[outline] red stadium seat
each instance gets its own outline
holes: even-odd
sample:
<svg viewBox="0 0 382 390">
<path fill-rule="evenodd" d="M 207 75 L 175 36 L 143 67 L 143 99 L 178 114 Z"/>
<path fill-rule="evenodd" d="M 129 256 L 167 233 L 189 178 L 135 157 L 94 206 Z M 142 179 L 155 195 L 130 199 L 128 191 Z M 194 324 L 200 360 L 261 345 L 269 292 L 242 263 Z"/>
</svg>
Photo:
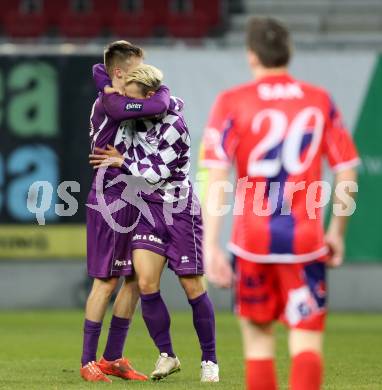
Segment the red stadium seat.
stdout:
<svg viewBox="0 0 382 390">
<path fill-rule="evenodd" d="M 99 16 L 101 17 L 102 21 L 102 25 L 105 27 L 109 27 L 110 25 L 111 20 L 115 14 L 119 12 L 119 8 L 120 0 L 93 0 L 94 8 Z"/>
<path fill-rule="evenodd" d="M 124 0 L 112 0 L 109 8 L 103 12 L 108 15 L 108 26 L 112 34 L 123 37 L 143 37 L 141 38 L 152 36 L 159 28 L 165 24 L 167 5 L 167 0 L 138 0 L 135 2 L 136 6 L 131 9 L 127 8 Z"/>
<path fill-rule="evenodd" d="M 170 13 L 167 17 L 167 29 L 170 36 L 178 38 L 201 38 L 207 35 L 210 27 L 208 17 L 204 14 L 200 12 L 194 12 L 190 14 L 186 13 Z"/>
<path fill-rule="evenodd" d="M 70 0 L 53 1 L 49 0 L 45 0 L 44 3 L 44 11 L 48 20 L 50 25 L 56 28 L 58 24 L 61 16 L 63 12 L 69 9 L 70 4 Z"/>
<path fill-rule="evenodd" d="M 111 20 L 111 24 L 109 28 L 112 34 L 121 37 L 128 39 L 130 37 L 140 37 L 144 38 L 153 35 L 154 30 L 155 26 L 154 19 L 148 15 L 140 14 L 116 13 Z"/>
<path fill-rule="evenodd" d="M 36 37 L 51 32 L 52 28 L 56 29 L 60 35 L 71 38 L 91 38 L 101 35 L 105 30 L 116 36 L 128 39 L 129 36 L 136 38 L 167 34 L 179 38 L 201 38 L 216 30 L 223 23 L 223 0 L 87 0 L 1 0 L 7 5 L 3 8 L 7 11 L 0 14 L 0 21 L 6 34 L 16 37 Z M 38 5 L 36 11 L 31 4 Z"/>
<path fill-rule="evenodd" d="M 207 0 L 209 1 L 201 0 L 193 0 L 195 12 L 202 13 L 207 16 L 209 22 L 210 28 L 215 28 L 221 25 L 223 19 L 224 9 L 224 5 L 222 0 Z"/>
<path fill-rule="evenodd" d="M 75 1 L 66 2 L 66 9 L 61 9 L 58 24 L 59 33 L 65 37 L 76 38 L 92 38 L 101 34 L 103 25 L 101 16 L 97 11 L 95 2 L 91 0 L 83 1 L 84 5 L 83 9 L 77 9 L 74 7 Z"/>
<path fill-rule="evenodd" d="M 69 11 L 62 14 L 59 21 L 59 33 L 65 37 L 74 38 L 78 37 L 81 38 L 91 38 L 100 35 L 102 28 L 102 21 L 100 17 L 97 13 L 93 12 L 85 13 L 78 13 Z"/>
<path fill-rule="evenodd" d="M 3 24 L 7 14 L 11 12 L 12 11 L 17 10 L 19 6 L 19 2 L 14 0 L 4 0 L 1 2 L 2 12 L 0 12 L 0 23 Z"/>
<path fill-rule="evenodd" d="M 18 2 L 14 2 L 14 6 L 10 6 L 4 16 L 3 25 L 4 32 L 11 37 L 29 37 L 34 38 L 43 35 L 48 30 L 48 22 L 42 7 L 34 10 L 29 10 L 24 7 L 22 1 Z"/>
</svg>

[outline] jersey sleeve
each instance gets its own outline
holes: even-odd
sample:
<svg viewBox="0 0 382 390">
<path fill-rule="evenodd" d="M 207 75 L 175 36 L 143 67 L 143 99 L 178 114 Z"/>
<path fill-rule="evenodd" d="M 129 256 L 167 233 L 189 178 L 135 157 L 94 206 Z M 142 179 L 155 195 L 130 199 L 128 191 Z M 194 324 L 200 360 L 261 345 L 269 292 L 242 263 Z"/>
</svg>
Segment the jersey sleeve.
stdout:
<svg viewBox="0 0 382 390">
<path fill-rule="evenodd" d="M 233 114 L 228 103 L 226 94 L 220 94 L 217 98 L 211 110 L 207 124 L 204 133 L 201 146 L 200 155 L 200 166 L 206 168 L 229 168 L 233 162 L 237 143 L 237 137 L 234 130 L 234 121 Z"/>
<path fill-rule="evenodd" d="M 324 153 L 333 172 L 337 172 L 360 165 L 360 161 L 356 147 L 349 132 L 344 125 L 341 115 L 334 103 L 331 102 L 327 125 L 324 131 L 323 142 Z"/>
<path fill-rule="evenodd" d="M 103 92 L 105 87 L 107 86 L 111 86 L 112 84 L 111 80 L 107 72 L 106 71 L 105 65 L 101 63 L 100 63 L 93 65 L 92 71 L 93 73 L 93 78 L 96 85 L 97 90 L 101 92 Z"/>
<path fill-rule="evenodd" d="M 154 116 L 165 113 L 168 110 L 170 102 L 170 90 L 165 86 L 161 86 L 157 92 L 151 97 L 147 99 L 133 99 L 116 93 L 108 94 L 102 94 L 102 101 L 106 112 L 108 116 L 117 121 L 121 121 L 130 119 L 134 119 Z"/>
</svg>

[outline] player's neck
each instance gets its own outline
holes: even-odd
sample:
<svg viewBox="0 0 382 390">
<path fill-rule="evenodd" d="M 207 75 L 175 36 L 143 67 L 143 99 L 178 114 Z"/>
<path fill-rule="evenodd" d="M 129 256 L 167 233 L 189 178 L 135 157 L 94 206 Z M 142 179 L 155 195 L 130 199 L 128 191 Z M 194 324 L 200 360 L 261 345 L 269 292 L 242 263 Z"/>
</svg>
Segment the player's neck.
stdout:
<svg viewBox="0 0 382 390">
<path fill-rule="evenodd" d="M 119 93 L 123 93 L 123 87 L 124 82 L 121 82 L 121 80 L 115 77 L 112 80 L 112 87 L 118 91 Z"/>
<path fill-rule="evenodd" d="M 267 68 L 262 67 L 258 67 L 254 69 L 253 70 L 254 75 L 256 81 L 261 79 L 265 77 L 275 76 L 287 74 L 288 73 L 288 69 L 287 67 Z"/>
</svg>

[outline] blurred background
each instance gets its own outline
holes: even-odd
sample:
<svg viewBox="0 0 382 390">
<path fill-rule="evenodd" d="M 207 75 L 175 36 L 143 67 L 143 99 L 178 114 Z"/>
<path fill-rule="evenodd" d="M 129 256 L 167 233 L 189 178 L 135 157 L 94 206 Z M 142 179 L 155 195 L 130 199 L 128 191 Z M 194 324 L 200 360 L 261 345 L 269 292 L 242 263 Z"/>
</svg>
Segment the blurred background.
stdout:
<svg viewBox="0 0 382 390">
<path fill-rule="evenodd" d="M 290 70 L 298 78 L 321 85 L 330 90 L 356 140 L 363 162 L 361 167 L 357 208 L 348 228 L 346 263 L 342 269 L 329 272 L 330 305 L 334 310 L 368 311 L 382 311 L 382 159 L 382 13 L 382 0 L 96 0 L 0 0 L 0 309 L 71 308 L 83 306 L 90 283 L 86 273 L 85 203 L 91 180 L 91 171 L 87 164 L 90 108 L 97 95 L 91 75 L 91 65 L 102 61 L 103 48 L 108 42 L 122 38 L 144 46 L 147 61 L 162 69 L 173 94 L 182 97 L 186 103 L 185 115 L 192 135 L 193 177 L 197 171 L 198 148 L 208 113 L 216 95 L 223 90 L 251 78 L 245 55 L 244 30 L 247 18 L 252 14 L 277 17 L 291 29 L 296 49 Z M 32 182 L 48 180 L 53 188 L 51 206 L 45 215 L 47 226 L 39 226 L 34 215 L 27 208 L 27 193 Z M 57 187 L 64 181 L 80 182 L 80 192 L 72 193 L 79 205 L 78 212 L 73 216 L 58 217 L 54 206 L 65 203 L 57 194 Z M 177 309 L 188 307 L 184 294 L 174 294 L 178 281 L 168 271 L 164 276 L 164 292 L 170 307 Z M 231 292 L 211 289 L 211 294 L 218 309 L 231 308 Z M 229 220 L 225 227 L 225 242 L 229 235 Z"/>
</svg>

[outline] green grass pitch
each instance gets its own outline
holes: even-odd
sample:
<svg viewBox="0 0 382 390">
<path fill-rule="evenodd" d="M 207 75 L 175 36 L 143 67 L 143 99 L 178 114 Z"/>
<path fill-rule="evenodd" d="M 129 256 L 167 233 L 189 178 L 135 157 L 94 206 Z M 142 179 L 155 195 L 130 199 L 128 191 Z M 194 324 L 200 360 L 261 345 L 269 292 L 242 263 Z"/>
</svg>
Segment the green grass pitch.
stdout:
<svg viewBox="0 0 382 390">
<path fill-rule="evenodd" d="M 243 371 L 240 334 L 236 320 L 230 313 L 217 313 L 217 333 L 219 362 L 221 371 L 221 382 L 217 384 L 199 384 L 199 349 L 192 325 L 191 312 L 173 313 L 172 332 L 175 350 L 182 363 L 182 371 L 158 383 L 146 383 L 128 382 L 115 378 L 112 385 L 106 384 L 95 385 L 83 382 L 79 375 L 79 360 L 81 349 L 82 311 L 41 311 L 37 312 L 0 312 L 0 389 L 53 389 L 140 389 L 145 388 L 187 390 L 213 388 L 224 390 L 243 389 Z M 327 335 L 325 345 L 326 368 L 325 389 L 341 390 L 350 389 L 359 390 L 364 389 L 375 390 L 382 389 L 382 315 L 352 314 L 331 314 L 328 320 Z M 138 312 L 129 333 L 126 350 L 137 369 L 147 373 L 151 371 L 157 355 Z M 282 327 L 277 327 L 278 353 L 277 365 L 279 377 L 280 389 L 287 389 L 288 361 L 286 346 L 286 333 Z M 101 337 L 100 348 L 101 353 L 104 345 L 107 331 L 105 326 Z"/>
</svg>

